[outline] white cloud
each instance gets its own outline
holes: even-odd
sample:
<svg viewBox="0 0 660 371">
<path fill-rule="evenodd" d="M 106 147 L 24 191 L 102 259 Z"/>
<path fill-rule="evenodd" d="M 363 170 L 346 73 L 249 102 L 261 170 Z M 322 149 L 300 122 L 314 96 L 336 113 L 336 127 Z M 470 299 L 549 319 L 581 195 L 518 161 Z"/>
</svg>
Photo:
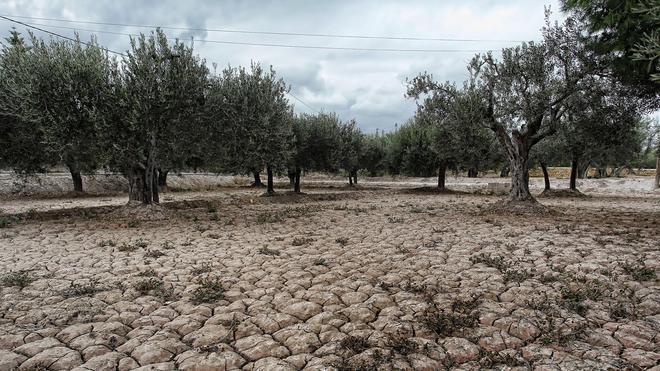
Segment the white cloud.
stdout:
<svg viewBox="0 0 660 371">
<path fill-rule="evenodd" d="M 205 1 L 187 2 L 171 0 L 154 3 L 123 0 L 100 0 L 92 2 L 81 0 L 46 1 L 42 0 L 11 1 L 0 3 L 0 14 L 26 15 L 77 20 L 201 28 L 312 33 L 431 37 L 443 38 L 520 40 L 539 39 L 544 16 L 544 7 L 549 3 L 558 12 L 557 0 L 509 0 L 427 1 L 405 2 L 391 0 L 379 1 L 343 1 L 313 2 L 302 0 L 274 1 Z M 367 131 L 393 128 L 395 123 L 402 123 L 414 113 L 415 103 L 405 99 L 405 80 L 427 69 L 438 80 L 461 81 L 465 76 L 465 66 L 474 53 L 420 53 L 354 52 L 214 44 L 195 40 L 195 49 L 210 64 L 215 61 L 220 69 L 227 65 L 247 65 L 254 60 L 273 66 L 293 87 L 292 92 L 315 108 L 336 112 L 344 119 L 356 118 L 360 126 Z M 346 47 L 422 49 L 498 50 L 511 42 L 451 42 L 343 39 L 167 30 L 168 35 L 188 39 L 192 36 L 198 39 Z M 147 32 L 140 28 L 58 23 L 49 21 L 32 21 L 38 23 L 128 33 Z M 125 51 L 129 44 L 126 36 L 99 34 L 99 41 L 110 49 Z M 310 111 L 305 106 L 292 99 L 297 111 Z M 52 28 L 56 32 L 71 36 L 73 30 Z M 0 25 L 7 31 L 11 25 L 3 21 Z M 88 32 L 80 32 L 83 39 L 88 37 Z"/>
</svg>

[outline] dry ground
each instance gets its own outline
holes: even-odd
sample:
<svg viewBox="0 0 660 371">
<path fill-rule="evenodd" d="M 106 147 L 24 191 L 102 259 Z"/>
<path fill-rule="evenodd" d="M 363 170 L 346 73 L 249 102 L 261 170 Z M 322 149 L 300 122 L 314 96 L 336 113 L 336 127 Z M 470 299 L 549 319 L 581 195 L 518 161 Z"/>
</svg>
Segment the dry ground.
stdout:
<svg viewBox="0 0 660 371">
<path fill-rule="evenodd" d="M 515 215 L 492 212 L 490 206 L 498 201 L 496 196 L 418 193 L 395 189 L 346 191 L 313 189 L 307 196 L 256 197 L 259 191 L 236 189 L 217 191 L 204 200 L 172 201 L 148 213 L 117 206 L 23 213 L 20 221 L 5 215 L 10 224 L 0 230 L 0 370 L 23 369 L 127 370 L 136 368 L 164 370 L 271 369 L 476 369 L 480 368 L 557 369 L 660 369 L 660 196 L 542 199 L 555 212 L 548 215 Z"/>
</svg>

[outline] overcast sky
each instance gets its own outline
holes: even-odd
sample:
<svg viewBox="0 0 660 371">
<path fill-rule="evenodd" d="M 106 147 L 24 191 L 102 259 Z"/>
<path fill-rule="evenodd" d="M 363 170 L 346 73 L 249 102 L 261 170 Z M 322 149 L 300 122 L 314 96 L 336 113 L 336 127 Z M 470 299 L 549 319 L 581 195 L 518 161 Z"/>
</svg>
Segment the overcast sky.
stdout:
<svg viewBox="0 0 660 371">
<path fill-rule="evenodd" d="M 139 1 L 98 0 L 94 1 L 4 0 L 0 3 L 0 14 L 8 16 L 22 16 L 141 25 L 154 25 L 187 28 L 322 34 L 489 40 L 476 42 L 421 41 L 290 36 L 165 29 L 167 35 L 185 40 L 195 39 L 195 49 L 210 65 L 217 62 L 219 70 L 227 65 L 249 65 L 251 60 L 272 66 L 291 86 L 291 92 L 316 110 L 335 111 L 344 120 L 355 118 L 362 129 L 368 132 L 392 129 L 396 123 L 402 124 L 414 113 L 415 104 L 404 97 L 406 79 L 426 70 L 433 74 L 437 80 L 462 81 L 466 75 L 465 65 L 475 53 L 515 45 L 517 40 L 538 40 L 544 20 L 544 6 L 552 6 L 555 18 L 561 17 L 557 0 L 531 0 L 359 1 L 309 1 L 305 0 L 289 1 Z M 128 33 L 149 32 L 148 28 L 60 22 L 51 20 L 16 18 L 64 35 L 73 35 L 74 31 L 65 27 L 100 31 L 97 37 L 105 47 L 122 52 L 129 48 L 128 36 L 109 33 Z M 462 52 L 398 52 L 327 50 L 220 44 L 210 40 L 221 41 L 336 47 L 405 49 L 460 50 Z M 291 98 L 297 112 L 312 112 L 309 108 Z M 0 18 L 4 37 L 12 24 Z M 79 31 L 83 40 L 89 39 L 89 32 Z M 20 32 L 25 26 L 16 25 Z"/>
</svg>

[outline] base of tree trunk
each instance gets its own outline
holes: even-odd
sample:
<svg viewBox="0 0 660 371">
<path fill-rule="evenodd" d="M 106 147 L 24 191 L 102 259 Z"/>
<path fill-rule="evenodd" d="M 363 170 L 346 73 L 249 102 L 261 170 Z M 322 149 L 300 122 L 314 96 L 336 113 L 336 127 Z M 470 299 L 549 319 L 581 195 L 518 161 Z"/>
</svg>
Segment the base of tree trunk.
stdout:
<svg viewBox="0 0 660 371">
<path fill-rule="evenodd" d="M 589 196 L 583 193 L 576 189 L 551 189 L 549 190 L 544 190 L 540 195 L 540 197 L 557 198 L 588 198 Z"/>
<path fill-rule="evenodd" d="M 271 197 L 276 195 L 277 193 L 274 191 L 267 191 L 263 193 L 262 192 L 261 197 Z"/>
<path fill-rule="evenodd" d="M 258 183 L 252 182 L 250 185 L 250 187 L 257 188 L 261 188 L 266 187 L 266 185 L 262 183 Z"/>
<path fill-rule="evenodd" d="M 527 200 L 517 200 L 508 198 L 492 204 L 483 211 L 488 214 L 515 215 L 543 215 L 556 214 L 556 211 L 553 210 L 540 203 L 534 198 Z"/>
<path fill-rule="evenodd" d="M 429 187 L 418 187 L 405 190 L 404 192 L 414 194 L 463 194 L 469 192 L 464 192 L 450 189 L 446 187 L 433 187 L 427 186 Z"/>
</svg>

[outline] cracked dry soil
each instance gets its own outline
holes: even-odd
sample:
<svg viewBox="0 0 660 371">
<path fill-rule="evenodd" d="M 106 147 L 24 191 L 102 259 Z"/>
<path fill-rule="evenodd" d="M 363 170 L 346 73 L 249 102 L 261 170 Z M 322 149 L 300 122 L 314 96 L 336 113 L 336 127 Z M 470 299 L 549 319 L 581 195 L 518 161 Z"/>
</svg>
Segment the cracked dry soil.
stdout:
<svg viewBox="0 0 660 371">
<path fill-rule="evenodd" d="M 387 190 L 329 193 L 323 197 L 297 196 L 254 198 L 255 191 L 236 190 L 231 197 L 165 207 L 161 219 L 151 220 L 117 212 L 34 215 L 0 230 L 0 370 L 130 370 L 158 370 L 421 369 L 660 369 L 660 209 L 657 197 L 622 198 L 546 199 L 541 201 L 557 212 L 549 215 L 512 215 L 490 212 L 488 207 L 499 199 L 493 196 L 418 194 Z"/>
</svg>

